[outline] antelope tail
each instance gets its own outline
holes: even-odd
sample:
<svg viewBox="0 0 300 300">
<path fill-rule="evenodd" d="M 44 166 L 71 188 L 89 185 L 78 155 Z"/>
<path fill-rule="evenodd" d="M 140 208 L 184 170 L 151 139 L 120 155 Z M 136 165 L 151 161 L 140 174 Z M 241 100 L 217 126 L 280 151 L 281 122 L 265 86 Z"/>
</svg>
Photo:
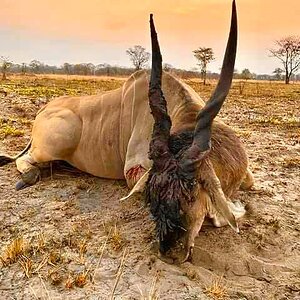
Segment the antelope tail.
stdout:
<svg viewBox="0 0 300 300">
<path fill-rule="evenodd" d="M 26 146 L 21 152 L 14 156 L 2 155 L 0 155 L 0 167 L 1 167 L 9 163 L 13 162 L 18 158 L 24 154 L 28 151 L 30 147 L 32 142 L 32 137 L 31 139 Z"/>
</svg>

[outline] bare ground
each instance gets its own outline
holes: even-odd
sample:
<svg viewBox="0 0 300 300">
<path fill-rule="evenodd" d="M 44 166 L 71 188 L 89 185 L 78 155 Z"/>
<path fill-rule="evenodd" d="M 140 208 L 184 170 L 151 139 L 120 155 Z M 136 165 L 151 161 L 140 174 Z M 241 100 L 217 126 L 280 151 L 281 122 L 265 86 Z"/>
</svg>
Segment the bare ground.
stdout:
<svg viewBox="0 0 300 300">
<path fill-rule="evenodd" d="M 249 154 L 250 165 L 255 177 L 255 186 L 250 192 L 239 191 L 235 197 L 249 206 L 249 215 L 240 221 L 241 234 L 236 234 L 228 227 L 218 229 L 207 226 L 202 229 L 197 240 L 192 262 L 176 265 L 170 265 L 160 260 L 157 255 L 152 221 L 141 197 L 135 197 L 123 203 L 118 200 L 129 192 L 123 181 L 105 180 L 77 172 L 55 162 L 50 166 L 44 166 L 42 180 L 31 188 L 16 193 L 14 186 L 19 176 L 14 164 L 10 164 L 0 169 L 0 243 L 2 266 L 0 270 L 0 299 L 111 299 L 219 299 L 300 299 L 300 204 L 299 200 L 300 190 L 300 148 L 299 143 L 300 135 L 299 118 L 300 86 L 291 86 L 250 83 L 240 96 L 238 83 L 234 86 L 222 113 L 223 120 L 234 127 L 245 143 Z M 42 96 L 23 95 L 19 92 L 10 92 L 7 97 L 0 95 L 1 127 L 6 129 L 1 132 L 0 152 L 13 154 L 22 149 L 29 140 L 31 123 L 37 110 L 47 99 Z M 213 87 L 203 87 L 196 81 L 187 81 L 206 98 Z M 100 81 L 94 91 L 102 90 Z M 22 131 L 13 133 L 11 128 Z"/>
</svg>

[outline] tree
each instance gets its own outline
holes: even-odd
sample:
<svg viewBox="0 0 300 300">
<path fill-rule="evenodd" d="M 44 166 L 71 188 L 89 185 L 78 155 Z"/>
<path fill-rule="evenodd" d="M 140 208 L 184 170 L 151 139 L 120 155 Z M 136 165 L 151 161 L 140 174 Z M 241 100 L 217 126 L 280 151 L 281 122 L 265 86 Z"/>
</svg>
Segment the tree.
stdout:
<svg viewBox="0 0 300 300">
<path fill-rule="evenodd" d="M 274 75 L 275 73 L 275 77 L 277 80 L 281 80 L 282 78 L 282 74 L 284 71 L 280 68 L 276 68 L 273 72 Z"/>
<path fill-rule="evenodd" d="M 65 74 L 70 75 L 71 74 L 72 66 L 72 65 L 68 63 L 64 63 L 62 67 L 63 70 Z"/>
<path fill-rule="evenodd" d="M 27 66 L 26 63 L 22 63 L 21 69 L 21 73 L 24 75 L 25 75 L 27 70 Z"/>
<path fill-rule="evenodd" d="M 1 55 L 0 60 L 2 75 L 2 80 L 6 80 L 7 79 L 6 76 L 8 69 L 11 67 L 12 63 L 9 59 L 10 58 L 2 56 Z"/>
<path fill-rule="evenodd" d="M 170 64 L 168 63 L 164 63 L 163 66 L 162 65 L 164 71 L 169 72 L 173 69 L 175 68 Z"/>
<path fill-rule="evenodd" d="M 129 55 L 129 57 L 135 68 L 135 70 L 139 70 L 146 66 L 147 62 L 148 62 L 150 57 L 150 53 L 146 52 L 146 49 L 139 45 L 135 45 L 135 46 L 126 50 L 127 55 Z"/>
<path fill-rule="evenodd" d="M 244 79 L 240 81 L 239 82 L 239 91 L 240 95 L 243 95 L 246 84 L 246 83 L 248 80 L 253 78 L 253 74 L 251 73 L 249 69 L 245 68 L 247 69 L 243 69 L 241 73 L 237 76 L 241 79 Z"/>
<path fill-rule="evenodd" d="M 276 58 L 280 60 L 283 66 L 285 73 L 285 84 L 289 84 L 292 74 L 299 70 L 300 66 L 300 37 L 298 36 L 289 36 L 276 41 L 275 42 L 276 48 L 272 49 L 269 50 L 271 54 L 271 56 Z"/>
<path fill-rule="evenodd" d="M 91 63 L 87 63 L 88 73 L 89 71 L 90 75 L 95 75 L 96 66 L 95 65 Z"/>
<path fill-rule="evenodd" d="M 33 71 L 33 73 L 39 73 L 41 72 L 43 67 L 43 63 L 39 62 L 41 61 L 36 60 L 32 60 L 29 65 L 29 66 Z"/>
<path fill-rule="evenodd" d="M 207 66 L 211 61 L 215 59 L 214 56 L 214 54 L 212 48 L 200 47 L 199 48 L 193 51 L 195 58 L 199 61 L 198 65 L 200 66 L 201 73 L 204 85 L 206 84 Z"/>
<path fill-rule="evenodd" d="M 240 74 L 241 79 L 248 80 L 252 78 L 252 74 L 249 69 L 244 69 L 243 71 L 242 69 L 241 76 Z"/>
</svg>

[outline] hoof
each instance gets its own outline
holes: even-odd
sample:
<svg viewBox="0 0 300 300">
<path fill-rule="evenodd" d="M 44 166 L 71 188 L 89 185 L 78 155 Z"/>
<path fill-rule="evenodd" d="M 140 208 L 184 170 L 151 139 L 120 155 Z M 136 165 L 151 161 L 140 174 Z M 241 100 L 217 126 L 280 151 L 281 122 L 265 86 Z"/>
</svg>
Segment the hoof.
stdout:
<svg viewBox="0 0 300 300">
<path fill-rule="evenodd" d="M 186 253 L 183 259 L 180 259 L 176 262 L 179 264 L 181 264 L 191 260 L 192 259 L 193 251 L 193 246 L 191 246 L 186 252 Z"/>
<path fill-rule="evenodd" d="M 18 191 L 30 186 L 30 185 L 26 183 L 22 180 L 21 180 L 17 182 L 15 187 L 17 191 Z"/>
<path fill-rule="evenodd" d="M 20 190 L 33 185 L 41 178 L 40 170 L 36 167 L 32 167 L 31 169 L 21 175 L 21 180 L 17 182 L 16 186 L 16 190 Z"/>
</svg>

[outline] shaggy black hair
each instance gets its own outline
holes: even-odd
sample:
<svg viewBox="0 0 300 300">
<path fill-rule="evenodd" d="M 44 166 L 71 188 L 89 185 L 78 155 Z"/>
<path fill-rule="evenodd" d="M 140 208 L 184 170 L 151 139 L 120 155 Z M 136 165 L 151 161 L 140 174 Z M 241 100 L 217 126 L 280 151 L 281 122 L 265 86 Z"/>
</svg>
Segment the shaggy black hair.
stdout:
<svg viewBox="0 0 300 300">
<path fill-rule="evenodd" d="M 175 155 L 182 151 L 183 151 L 190 147 L 193 141 L 194 130 L 190 130 L 188 131 L 184 131 L 180 133 L 171 135 L 169 141 L 169 148 L 171 152 Z"/>
<path fill-rule="evenodd" d="M 156 233 L 160 243 L 160 252 L 164 254 L 170 249 L 181 235 L 184 229 L 180 213 L 180 201 L 193 202 L 193 192 L 196 182 L 195 176 L 191 176 L 184 171 L 178 163 L 178 158 L 182 152 L 191 145 L 193 138 L 193 131 L 190 132 L 183 132 L 179 134 L 171 136 L 169 140 L 169 146 L 173 155 L 165 162 L 163 169 L 159 168 L 154 164 L 149 173 L 149 176 L 146 185 L 145 194 L 146 200 L 150 205 L 150 211 L 156 223 Z"/>
</svg>

